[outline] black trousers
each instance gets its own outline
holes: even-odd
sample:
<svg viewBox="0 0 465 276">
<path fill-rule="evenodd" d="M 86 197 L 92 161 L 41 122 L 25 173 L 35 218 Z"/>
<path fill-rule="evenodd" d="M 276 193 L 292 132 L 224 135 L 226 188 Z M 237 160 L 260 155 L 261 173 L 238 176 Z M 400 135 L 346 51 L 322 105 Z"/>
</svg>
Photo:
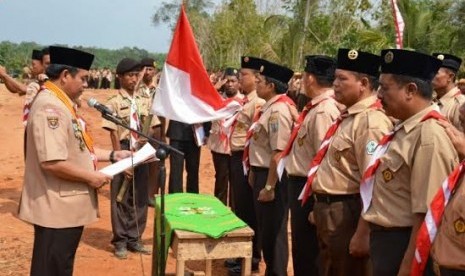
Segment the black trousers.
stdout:
<svg viewBox="0 0 465 276">
<path fill-rule="evenodd" d="M 83 226 L 70 228 L 64 228 L 58 229 L 42 227 L 43 226 L 34 225 L 34 241 L 30 275 L 33 276 L 71 276 L 73 273 L 73 268 L 75 255 L 83 230 Z"/>
<path fill-rule="evenodd" d="M 233 206 L 234 206 L 232 198 L 233 196 L 232 188 L 230 185 L 230 178 L 231 176 L 229 171 L 231 158 L 230 154 L 224 154 L 211 151 L 212 155 L 213 162 L 215 170 L 215 180 L 214 195 L 223 202 L 227 206 L 231 206 L 234 210 Z"/>
<path fill-rule="evenodd" d="M 264 258 L 266 265 L 265 276 L 280 276 L 287 275 L 288 255 L 288 243 L 287 232 L 288 212 L 289 210 L 287 188 L 286 183 L 278 182 L 275 189 L 275 197 L 274 201 L 268 202 L 260 202 L 257 200 L 260 192 L 266 184 L 268 173 L 268 168 L 251 167 L 254 174 L 254 181 L 253 188 L 255 208 L 258 224 L 258 231 L 261 242 Z"/>
<path fill-rule="evenodd" d="M 440 276 L 465 276 L 465 271 L 463 270 L 448 269 L 448 268 L 441 267 L 439 268 L 440 272 Z"/>
<path fill-rule="evenodd" d="M 183 179 L 184 159 L 187 174 L 187 178 L 186 191 L 190 193 L 199 193 L 199 173 L 200 153 L 200 149 L 193 140 L 189 141 L 171 140 L 170 138 L 170 145 L 184 153 L 184 156 L 181 156 L 175 153 L 170 153 L 170 163 L 169 186 L 169 193 L 178 193 L 183 192 Z"/>
<path fill-rule="evenodd" d="M 127 247 L 128 244 L 134 245 L 139 242 L 142 235 L 146 227 L 148 202 L 147 201 L 148 195 L 147 195 L 149 176 L 149 169 L 148 164 L 141 164 L 134 169 L 134 183 L 130 180 L 127 190 L 123 197 L 121 202 L 116 201 L 117 196 L 124 181 L 125 177 L 123 173 L 116 175 L 113 179 L 110 187 L 111 197 L 111 221 L 113 233 L 112 244 L 117 248 Z M 128 149 L 129 147 L 128 143 L 121 143 L 121 149 Z"/>
<path fill-rule="evenodd" d="M 386 276 L 397 275 L 399 269 L 410 239 L 411 229 L 399 230 L 395 230 L 393 229 L 389 230 L 370 224 L 371 231 L 370 236 L 370 253 L 373 269 L 373 275 L 380 276 Z"/>
<path fill-rule="evenodd" d="M 249 226 L 252 228 L 255 233 L 252 241 L 253 249 L 253 258 L 255 262 L 259 262 L 261 259 L 261 245 L 259 241 L 259 235 L 257 227 L 257 220 L 254 205 L 253 191 L 251 185 L 249 185 L 247 177 L 244 174 L 242 161 L 243 151 L 233 151 L 231 157 L 230 168 L 229 168 L 231 188 L 232 187 L 234 206 L 234 210 L 235 214 Z"/>
<path fill-rule="evenodd" d="M 319 276 L 317 263 L 319 248 L 316 230 L 316 226 L 312 224 L 308 221 L 308 215 L 312 210 L 313 212 L 314 200 L 311 196 L 304 206 L 300 205 L 302 201 L 298 199 L 298 198 L 307 180 L 307 177 L 289 176 L 285 172 L 282 177 L 282 182 L 287 182 L 290 212 L 292 245 L 292 256 L 294 272 L 294 276 Z"/>
</svg>

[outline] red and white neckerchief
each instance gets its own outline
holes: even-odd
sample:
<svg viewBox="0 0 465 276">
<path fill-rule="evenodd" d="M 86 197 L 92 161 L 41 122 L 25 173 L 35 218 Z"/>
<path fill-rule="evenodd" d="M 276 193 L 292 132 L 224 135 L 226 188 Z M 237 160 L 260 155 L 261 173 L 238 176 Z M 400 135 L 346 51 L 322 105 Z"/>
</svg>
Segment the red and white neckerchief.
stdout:
<svg viewBox="0 0 465 276">
<path fill-rule="evenodd" d="M 317 106 L 324 101 L 329 99 L 333 97 L 329 96 L 328 96 L 323 98 L 319 101 L 314 103 L 311 101 L 305 106 L 294 125 L 294 127 L 291 134 L 290 139 L 285 149 L 281 152 L 278 163 L 277 167 L 277 171 L 279 179 L 280 181 L 284 170 L 284 169 L 286 165 L 287 157 L 289 154 L 292 148 L 294 142 L 305 118 L 309 112 L 311 110 Z"/>
<path fill-rule="evenodd" d="M 219 123 L 220 127 L 220 137 L 219 137 L 223 147 L 224 152 L 230 152 L 230 138 L 233 132 L 240 110 L 238 110 L 231 116 L 227 118 L 223 119 L 221 119 Z M 237 96 L 232 98 L 234 100 L 241 104 L 243 108 L 245 101 Z"/>
<path fill-rule="evenodd" d="M 137 130 L 140 130 L 140 124 L 139 120 L 137 104 L 136 103 L 135 97 L 134 95 L 131 99 L 130 112 L 130 128 Z M 130 145 L 131 149 L 136 149 L 137 143 L 139 136 L 136 132 L 130 131 Z"/>
<path fill-rule="evenodd" d="M 333 137 L 342 121 L 349 116 L 347 110 L 339 116 L 330 127 L 327 132 L 321 144 L 317 153 L 313 159 L 310 164 L 310 168 L 307 177 L 308 175 L 307 181 L 299 197 L 302 201 L 302 206 L 305 204 L 312 192 L 312 184 L 316 176 L 317 171 L 323 160 L 325 156 L 334 137 Z M 368 108 L 378 109 L 382 108 L 381 102 L 378 100 Z"/>
<path fill-rule="evenodd" d="M 394 130 L 382 137 L 366 169 L 363 174 L 360 186 L 360 192 L 363 204 L 363 213 L 365 213 L 368 209 L 370 207 L 373 194 L 373 190 L 376 171 L 381 163 L 381 157 L 385 154 L 397 131 L 402 128 L 403 124 L 398 124 L 394 129 Z M 421 122 L 428 120 L 428 119 L 445 120 L 444 116 L 440 114 L 437 110 L 432 110 L 425 115 L 421 120 Z"/>
<path fill-rule="evenodd" d="M 255 110 L 255 114 L 254 116 L 252 125 L 249 128 L 247 132 L 246 138 L 243 155 L 243 165 L 244 175 L 247 175 L 250 168 L 249 151 L 250 145 L 250 141 L 253 134 L 254 129 L 258 123 L 259 120 L 261 115 L 263 114 L 265 110 L 261 110 L 257 112 L 257 110 Z M 279 102 L 283 102 L 289 105 L 294 106 L 295 106 L 295 104 L 291 98 L 290 98 L 286 95 L 281 95 L 278 99 L 267 107 L 268 108 L 272 106 L 274 104 Z M 259 109 L 258 106 L 256 109 Z"/>
<path fill-rule="evenodd" d="M 30 100 L 30 101 L 24 103 L 23 110 L 23 114 L 22 118 L 23 124 L 26 128 L 27 125 L 27 122 L 31 107 L 32 107 L 32 103 L 33 103 L 35 98 L 41 91 L 45 89 L 45 86 L 42 84 L 36 94 Z"/>
<path fill-rule="evenodd" d="M 419 276 L 423 275 L 429 255 L 431 247 L 434 241 L 444 213 L 445 208 L 449 202 L 452 193 L 456 187 L 458 181 L 465 172 L 465 161 L 462 161 L 444 181 L 441 187 L 435 195 L 425 216 L 425 218 L 417 233 L 415 253 L 411 269 L 411 275 L 415 276 Z"/>
</svg>

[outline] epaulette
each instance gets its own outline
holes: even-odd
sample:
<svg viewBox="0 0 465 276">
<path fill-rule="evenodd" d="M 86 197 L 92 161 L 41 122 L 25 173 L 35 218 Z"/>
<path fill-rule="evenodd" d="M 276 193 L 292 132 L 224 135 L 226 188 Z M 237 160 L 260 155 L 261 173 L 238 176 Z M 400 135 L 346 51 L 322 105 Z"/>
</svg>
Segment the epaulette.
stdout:
<svg viewBox="0 0 465 276">
<path fill-rule="evenodd" d="M 109 101 L 117 96 L 118 95 L 113 95 L 111 96 L 106 100 Z"/>
</svg>

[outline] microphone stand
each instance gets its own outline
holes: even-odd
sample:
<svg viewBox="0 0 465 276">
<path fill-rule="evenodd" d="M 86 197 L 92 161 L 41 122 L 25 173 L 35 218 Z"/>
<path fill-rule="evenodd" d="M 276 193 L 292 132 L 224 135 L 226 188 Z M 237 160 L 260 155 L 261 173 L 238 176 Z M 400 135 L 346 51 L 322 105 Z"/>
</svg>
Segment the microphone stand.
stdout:
<svg viewBox="0 0 465 276">
<path fill-rule="evenodd" d="M 156 150 L 156 156 L 160 161 L 160 175 L 159 173 L 160 190 L 160 245 L 158 246 L 156 231 L 156 214 L 154 217 L 153 246 L 152 247 L 152 276 L 165 276 L 165 269 L 166 271 L 165 262 L 166 231 L 165 222 L 165 187 L 166 173 L 165 160 L 171 152 L 183 156 L 182 152 L 159 140 L 152 138 L 140 131 L 131 128 L 122 122 L 122 120 L 113 115 L 102 112 L 102 117 L 124 128 L 134 132 L 143 137 L 147 138 L 149 142 L 153 142 L 159 145 L 159 149 Z M 160 251 L 160 256 L 158 261 L 157 247 Z"/>
</svg>

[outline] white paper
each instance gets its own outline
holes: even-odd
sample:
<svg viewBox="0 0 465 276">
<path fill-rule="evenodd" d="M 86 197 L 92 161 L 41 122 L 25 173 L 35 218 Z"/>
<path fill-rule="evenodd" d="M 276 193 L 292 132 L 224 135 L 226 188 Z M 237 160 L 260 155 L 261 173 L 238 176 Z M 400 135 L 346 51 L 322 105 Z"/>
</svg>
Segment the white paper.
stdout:
<svg viewBox="0 0 465 276">
<path fill-rule="evenodd" d="M 199 147 L 205 144 L 205 131 L 203 127 L 203 124 L 194 124 L 193 127 L 194 132 L 194 136 L 196 143 Z"/>
<path fill-rule="evenodd" d="M 106 167 L 99 171 L 107 175 L 114 176 L 128 169 L 134 165 L 135 166 L 151 158 L 155 157 L 156 150 L 149 144 L 151 143 L 146 143 L 140 150 L 134 153 L 131 161 L 131 157 L 126 158 L 117 162 Z"/>
</svg>

